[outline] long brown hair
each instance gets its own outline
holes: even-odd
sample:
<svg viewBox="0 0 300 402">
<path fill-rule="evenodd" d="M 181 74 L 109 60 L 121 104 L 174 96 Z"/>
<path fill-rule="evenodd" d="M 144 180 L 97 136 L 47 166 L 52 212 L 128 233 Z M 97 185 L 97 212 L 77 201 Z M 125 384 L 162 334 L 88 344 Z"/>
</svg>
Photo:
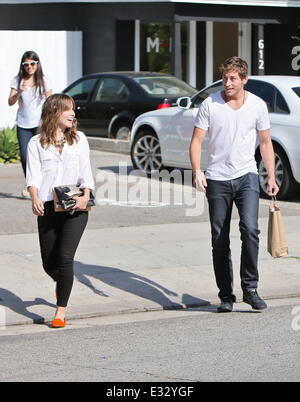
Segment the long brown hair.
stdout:
<svg viewBox="0 0 300 402">
<path fill-rule="evenodd" d="M 41 63 L 39 57 L 36 52 L 35 52 L 31 50 L 25 52 L 22 57 L 21 60 L 18 76 L 19 81 L 18 82 L 18 90 L 20 87 L 21 80 L 27 78 L 28 75 L 23 65 L 23 63 L 26 59 L 29 60 L 33 60 L 38 62 L 36 71 L 34 74 L 34 80 L 36 88 L 36 92 L 37 90 L 39 91 L 39 95 L 41 98 L 45 96 L 46 91 L 44 79 L 44 76 Z"/>
<path fill-rule="evenodd" d="M 75 111 L 75 104 L 74 100 L 70 96 L 63 94 L 53 94 L 47 98 L 43 105 L 42 109 L 41 120 L 40 125 L 38 131 L 40 135 L 40 143 L 44 148 L 49 146 L 55 142 L 56 136 L 56 132 L 59 118 L 63 112 L 71 108 Z M 75 116 L 71 128 L 66 128 L 64 135 L 68 144 L 71 145 L 76 141 L 78 141 L 77 128 L 77 121 Z"/>
</svg>

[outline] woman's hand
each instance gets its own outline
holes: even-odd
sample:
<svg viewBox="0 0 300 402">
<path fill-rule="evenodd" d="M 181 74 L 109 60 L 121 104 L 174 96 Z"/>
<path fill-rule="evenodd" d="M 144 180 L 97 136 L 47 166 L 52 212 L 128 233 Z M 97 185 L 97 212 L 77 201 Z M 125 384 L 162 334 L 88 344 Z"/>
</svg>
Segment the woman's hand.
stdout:
<svg viewBox="0 0 300 402">
<path fill-rule="evenodd" d="M 87 206 L 89 199 L 89 194 L 87 195 L 80 196 L 78 197 L 74 197 L 75 201 L 76 199 L 76 203 L 72 209 L 75 210 L 84 210 L 88 207 Z"/>
<path fill-rule="evenodd" d="M 24 79 L 22 79 L 20 83 L 20 86 L 18 90 L 11 88 L 8 100 L 8 104 L 11 106 L 13 106 L 19 99 L 24 91 L 25 91 L 29 88 L 26 84 Z"/>
<path fill-rule="evenodd" d="M 31 198 L 32 204 L 32 210 L 35 215 L 39 216 L 43 216 L 44 214 L 44 205 L 43 201 L 41 201 L 38 195 L 38 190 L 37 188 L 33 186 L 29 186 L 28 189 Z"/>
<path fill-rule="evenodd" d="M 34 197 L 32 197 L 32 210 L 35 215 L 40 216 L 44 216 L 44 203 L 36 196 Z"/>
<path fill-rule="evenodd" d="M 20 83 L 19 91 L 18 92 L 20 95 L 29 88 L 26 84 L 25 80 L 23 78 Z"/>
</svg>

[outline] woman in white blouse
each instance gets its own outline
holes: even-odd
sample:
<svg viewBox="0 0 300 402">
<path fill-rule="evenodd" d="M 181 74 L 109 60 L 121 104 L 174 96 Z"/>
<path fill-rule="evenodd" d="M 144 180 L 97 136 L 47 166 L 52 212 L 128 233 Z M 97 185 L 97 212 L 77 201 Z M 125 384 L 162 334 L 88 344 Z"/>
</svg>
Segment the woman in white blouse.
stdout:
<svg viewBox="0 0 300 402">
<path fill-rule="evenodd" d="M 17 136 L 19 144 L 21 160 L 24 176 L 26 176 L 26 160 L 27 146 L 30 139 L 37 134 L 37 128 L 40 121 L 42 105 L 47 97 L 51 95 L 52 91 L 49 82 L 44 75 L 39 57 L 34 51 L 26 51 L 22 56 L 18 75 L 13 78 L 10 87 L 10 92 L 8 102 L 11 107 L 18 102 L 18 108 L 16 120 L 17 124 Z M 23 188 L 22 197 L 29 198 L 27 190 Z"/>
<path fill-rule="evenodd" d="M 27 150 L 27 187 L 31 197 L 33 213 L 38 216 L 38 227 L 42 261 L 45 271 L 56 283 L 57 307 L 55 317 L 52 323 L 52 327 L 64 327 L 66 323 L 65 317 L 67 304 L 71 293 L 74 277 L 73 266 L 74 256 L 88 219 L 88 211 L 81 211 L 86 208 L 90 193 L 94 188 L 94 182 L 90 162 L 88 142 L 85 135 L 76 129 L 75 104 L 72 98 L 63 94 L 55 94 L 48 97 L 43 106 L 39 133 L 30 140 Z M 76 205 L 72 208 L 76 211 L 72 214 L 66 212 L 55 212 L 53 198 L 53 187 L 72 184 L 78 184 L 83 191 L 83 196 L 76 199 Z"/>
</svg>

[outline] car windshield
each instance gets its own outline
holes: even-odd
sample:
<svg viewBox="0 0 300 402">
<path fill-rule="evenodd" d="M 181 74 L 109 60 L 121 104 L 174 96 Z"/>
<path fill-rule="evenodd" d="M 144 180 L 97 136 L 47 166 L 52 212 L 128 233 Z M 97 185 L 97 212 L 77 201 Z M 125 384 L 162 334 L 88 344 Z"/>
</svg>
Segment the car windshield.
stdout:
<svg viewBox="0 0 300 402">
<path fill-rule="evenodd" d="M 199 107 L 200 104 L 209 96 L 218 91 L 222 90 L 223 87 L 222 82 L 223 81 L 218 81 L 218 82 L 200 91 L 197 95 L 192 98 L 192 107 Z"/>
<path fill-rule="evenodd" d="M 163 95 L 174 96 L 179 97 L 187 95 L 191 96 L 197 93 L 197 90 L 193 88 L 184 82 L 174 77 L 166 76 L 167 77 L 161 76 L 157 76 L 155 77 L 135 77 L 134 80 L 148 93 L 152 95 L 165 96 Z"/>
<path fill-rule="evenodd" d="M 299 98 L 300 96 L 300 87 L 295 87 L 293 88 L 292 88 L 294 92 L 298 95 Z"/>
</svg>

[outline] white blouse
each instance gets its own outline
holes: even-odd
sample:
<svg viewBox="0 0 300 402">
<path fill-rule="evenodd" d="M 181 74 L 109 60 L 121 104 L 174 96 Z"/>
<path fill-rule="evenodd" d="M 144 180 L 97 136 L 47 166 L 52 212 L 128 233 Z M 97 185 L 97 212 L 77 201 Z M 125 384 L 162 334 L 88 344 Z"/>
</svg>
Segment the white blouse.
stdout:
<svg viewBox="0 0 300 402">
<path fill-rule="evenodd" d="M 64 185 L 76 184 L 82 188 L 88 188 L 94 191 L 94 181 L 90 161 L 90 153 L 88 141 L 84 133 L 78 131 L 78 142 L 75 142 L 71 145 L 65 144 L 61 155 L 53 145 L 46 148 L 42 147 L 39 140 L 39 134 L 32 137 L 28 145 L 27 152 L 26 185 L 36 187 L 38 191 L 39 198 L 44 202 L 53 200 L 53 195 L 52 193 L 53 187 Z"/>
<path fill-rule="evenodd" d="M 19 100 L 18 101 L 18 105 L 19 105 L 17 113 L 16 122 L 19 127 L 26 128 L 33 128 L 38 127 L 40 120 L 42 108 L 44 102 L 46 98 L 40 96 L 39 91 L 36 86 L 34 86 L 23 91 Z M 18 84 L 19 78 L 17 75 L 12 81 L 10 87 L 16 90 L 18 89 Z M 51 88 L 51 84 L 46 76 L 44 77 L 45 91 L 48 92 Z"/>
</svg>

